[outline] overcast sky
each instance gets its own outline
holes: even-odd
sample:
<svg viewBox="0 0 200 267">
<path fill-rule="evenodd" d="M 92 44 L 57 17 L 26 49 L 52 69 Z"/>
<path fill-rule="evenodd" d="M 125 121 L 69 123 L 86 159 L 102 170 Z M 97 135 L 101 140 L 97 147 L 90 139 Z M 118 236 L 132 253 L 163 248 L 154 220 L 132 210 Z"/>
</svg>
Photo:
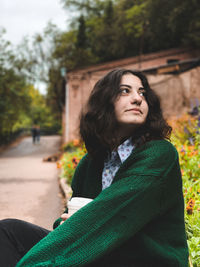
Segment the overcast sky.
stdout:
<svg viewBox="0 0 200 267">
<path fill-rule="evenodd" d="M 50 20 L 55 24 L 62 30 L 65 30 L 67 26 L 67 16 L 66 11 L 62 9 L 62 4 L 61 6 L 60 0 L 0 0 L 0 26 L 5 28 L 7 32 L 4 38 L 10 41 L 13 45 L 19 44 L 23 37 L 24 36 L 31 36 L 35 33 L 42 32 L 45 27 Z"/>
</svg>

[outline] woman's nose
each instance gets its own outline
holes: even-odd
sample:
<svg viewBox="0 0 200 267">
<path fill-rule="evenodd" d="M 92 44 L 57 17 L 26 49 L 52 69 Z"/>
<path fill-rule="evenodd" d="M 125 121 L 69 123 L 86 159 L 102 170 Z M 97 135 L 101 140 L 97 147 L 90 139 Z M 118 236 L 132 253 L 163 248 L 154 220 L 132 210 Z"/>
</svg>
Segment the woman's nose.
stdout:
<svg viewBox="0 0 200 267">
<path fill-rule="evenodd" d="M 140 105 L 142 101 L 142 97 L 137 93 L 139 92 L 133 91 L 131 95 L 131 103 L 135 104 L 135 103 L 139 105 Z"/>
</svg>

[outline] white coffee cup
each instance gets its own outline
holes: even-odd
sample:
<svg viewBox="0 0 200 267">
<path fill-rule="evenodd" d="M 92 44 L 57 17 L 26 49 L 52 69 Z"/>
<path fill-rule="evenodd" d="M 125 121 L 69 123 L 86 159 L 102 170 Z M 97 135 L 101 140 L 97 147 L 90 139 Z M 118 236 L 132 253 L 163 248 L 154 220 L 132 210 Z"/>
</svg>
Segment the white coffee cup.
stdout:
<svg viewBox="0 0 200 267">
<path fill-rule="evenodd" d="M 68 213 L 70 216 L 80 209 L 81 208 L 93 200 L 94 199 L 79 197 L 72 197 L 74 198 L 70 198 L 72 199 L 68 201 Z"/>
</svg>

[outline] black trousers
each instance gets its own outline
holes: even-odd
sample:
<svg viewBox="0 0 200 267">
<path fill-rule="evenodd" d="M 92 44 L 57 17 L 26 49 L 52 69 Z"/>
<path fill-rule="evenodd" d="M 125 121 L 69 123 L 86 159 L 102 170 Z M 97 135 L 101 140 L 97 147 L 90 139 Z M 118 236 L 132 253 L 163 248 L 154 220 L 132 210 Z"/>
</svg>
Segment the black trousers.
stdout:
<svg viewBox="0 0 200 267">
<path fill-rule="evenodd" d="M 47 235 L 50 231 L 36 225 L 23 221 L 15 219 L 7 219 L 3 220 L 0 220 L 0 267 L 14 267 L 21 258 L 38 242 Z"/>
</svg>

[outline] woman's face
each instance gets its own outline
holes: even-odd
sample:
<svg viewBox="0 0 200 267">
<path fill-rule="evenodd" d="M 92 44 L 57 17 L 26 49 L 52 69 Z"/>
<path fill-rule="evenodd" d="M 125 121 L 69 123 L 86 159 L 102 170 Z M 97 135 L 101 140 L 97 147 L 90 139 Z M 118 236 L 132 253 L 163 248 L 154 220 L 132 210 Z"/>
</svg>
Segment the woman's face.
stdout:
<svg viewBox="0 0 200 267">
<path fill-rule="evenodd" d="M 119 124 L 119 128 L 126 136 L 139 126 L 145 123 L 148 113 L 149 108 L 145 98 L 145 94 L 146 92 L 144 88 L 140 79 L 136 76 L 130 73 L 123 75 L 120 84 L 120 92 L 114 104 L 116 118 Z"/>
</svg>

